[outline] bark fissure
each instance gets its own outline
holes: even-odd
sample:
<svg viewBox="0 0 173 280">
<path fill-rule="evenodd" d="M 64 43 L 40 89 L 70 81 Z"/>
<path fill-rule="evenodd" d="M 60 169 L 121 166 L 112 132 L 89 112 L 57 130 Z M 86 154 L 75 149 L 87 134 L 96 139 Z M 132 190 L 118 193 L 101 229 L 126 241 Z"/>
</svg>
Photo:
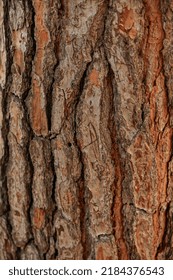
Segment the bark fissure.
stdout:
<svg viewBox="0 0 173 280">
<path fill-rule="evenodd" d="M 78 180 L 78 189 L 79 187 L 78 193 L 78 197 L 80 208 L 80 223 L 81 237 L 81 241 L 83 248 L 83 259 L 85 260 L 88 258 L 90 249 L 90 242 L 86 226 L 86 221 L 88 220 L 87 213 L 86 209 L 87 209 L 85 198 L 86 194 L 85 183 L 85 165 L 83 159 L 83 154 L 77 138 L 77 117 L 78 105 L 80 101 L 81 96 L 83 92 L 87 75 L 88 69 L 91 63 L 90 61 L 87 65 L 83 75 L 80 81 L 78 97 L 77 95 L 74 108 L 74 142 L 77 148 L 79 155 L 79 160 L 81 164 L 81 171 L 80 177 Z M 91 62 L 92 60 L 92 54 L 91 56 Z"/>
<path fill-rule="evenodd" d="M 115 170 L 116 178 L 114 182 L 113 190 L 112 213 L 112 221 L 113 233 L 116 239 L 117 243 L 118 251 L 118 255 L 119 259 L 128 259 L 128 255 L 126 245 L 123 234 L 124 230 L 123 229 L 123 225 L 122 204 L 123 206 L 122 199 L 122 184 L 123 178 L 122 173 L 123 175 L 121 158 L 117 141 L 116 139 L 118 138 L 117 134 L 117 130 L 115 122 L 115 108 L 114 85 L 113 87 L 114 74 L 110 64 L 108 60 L 107 60 L 109 67 L 108 77 L 112 93 L 112 108 L 110 105 L 110 114 L 109 129 L 111 137 L 112 143 L 112 158 L 114 162 L 115 166 Z"/>
<path fill-rule="evenodd" d="M 9 217 L 10 205 L 8 196 L 7 177 L 7 168 L 9 160 L 9 146 L 8 137 L 9 129 L 8 106 L 8 102 L 10 86 L 12 78 L 11 65 L 12 67 L 12 55 L 13 57 L 11 46 L 11 41 L 9 21 L 9 1 L 7 2 L 3 0 L 2 3 L 3 3 L 3 7 L 4 23 L 3 21 L 5 32 L 5 44 L 6 58 L 7 56 L 5 63 L 5 83 L 4 88 L 1 93 L 2 95 L 2 109 L 3 119 L 1 131 L 2 131 L 2 136 L 4 144 L 4 156 L 2 160 L 1 166 L 2 174 L 1 172 L 2 178 L 2 188 L 4 193 L 3 202 L 3 208 L 4 208 L 2 213 L 5 217 L 6 223 L 6 235 L 5 237 L 9 238 L 9 244 L 11 247 L 9 251 L 9 252 L 4 251 L 4 252 L 1 253 L 3 257 L 3 258 L 8 259 L 8 257 L 13 258 L 11 259 L 15 258 L 15 251 L 16 249 L 13 242 L 12 235 L 12 227 L 11 222 Z M 3 245 L 3 240 L 1 240 L 2 243 Z M 5 248 L 0 249 L 5 250 Z"/>
</svg>

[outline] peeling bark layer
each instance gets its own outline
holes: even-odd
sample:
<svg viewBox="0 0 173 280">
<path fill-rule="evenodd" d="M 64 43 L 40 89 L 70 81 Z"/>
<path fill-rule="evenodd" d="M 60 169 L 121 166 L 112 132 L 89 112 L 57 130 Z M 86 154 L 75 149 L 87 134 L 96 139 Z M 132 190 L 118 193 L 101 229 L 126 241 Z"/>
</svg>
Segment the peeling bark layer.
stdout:
<svg viewBox="0 0 173 280">
<path fill-rule="evenodd" d="M 0 0 L 0 259 L 99 259 L 173 259 L 172 219 L 173 207 L 173 163 L 172 152 L 173 100 L 172 95 L 173 9 L 172 0 L 135 1 L 121 0 L 114 1 L 100 0 L 96 1 L 80 0 L 71 1 L 55 0 Z"/>
</svg>

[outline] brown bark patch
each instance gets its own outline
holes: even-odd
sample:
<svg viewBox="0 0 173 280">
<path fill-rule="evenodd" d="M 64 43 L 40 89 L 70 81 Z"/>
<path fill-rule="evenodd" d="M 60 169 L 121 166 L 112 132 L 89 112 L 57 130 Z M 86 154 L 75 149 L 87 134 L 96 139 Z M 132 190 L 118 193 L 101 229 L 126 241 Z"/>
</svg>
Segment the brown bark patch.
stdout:
<svg viewBox="0 0 173 280">
<path fill-rule="evenodd" d="M 45 8 L 44 5 L 44 1 L 40 0 L 38 1 L 34 1 L 34 3 L 36 14 L 35 20 L 36 30 L 35 34 L 37 46 L 37 49 L 35 61 L 35 71 L 37 75 L 42 76 L 42 62 L 44 58 L 44 48 L 47 44 L 49 39 L 49 35 L 44 23 L 44 12 Z"/>
<path fill-rule="evenodd" d="M 12 35 L 13 39 L 13 43 L 15 47 L 14 52 L 14 62 L 18 67 L 20 72 L 23 72 L 24 70 L 24 53 L 21 48 L 20 43 L 21 45 L 21 40 L 20 35 L 21 37 L 21 31 L 13 31 Z"/>
<path fill-rule="evenodd" d="M 45 213 L 44 209 L 39 208 L 35 208 L 34 210 L 33 219 L 34 226 L 38 229 L 41 229 L 43 227 L 45 219 Z"/>
<path fill-rule="evenodd" d="M 36 79 L 33 79 L 33 94 L 34 92 L 32 103 L 32 123 L 36 133 L 39 135 L 41 134 L 46 135 L 48 130 L 47 125 L 47 121 L 46 112 L 44 106 L 44 98 L 42 95 L 41 89 L 41 85 L 39 83 Z"/>
<path fill-rule="evenodd" d="M 128 34 L 128 35 L 131 39 L 135 39 L 136 35 L 137 35 L 137 31 L 134 25 L 135 23 L 135 15 L 133 10 L 132 9 L 128 9 L 126 6 L 123 11 L 120 15 L 119 20 L 119 30 Z"/>
<path fill-rule="evenodd" d="M 99 75 L 98 71 L 94 68 L 91 72 L 89 76 L 90 83 L 93 85 L 97 86 L 98 88 L 99 84 Z"/>
</svg>

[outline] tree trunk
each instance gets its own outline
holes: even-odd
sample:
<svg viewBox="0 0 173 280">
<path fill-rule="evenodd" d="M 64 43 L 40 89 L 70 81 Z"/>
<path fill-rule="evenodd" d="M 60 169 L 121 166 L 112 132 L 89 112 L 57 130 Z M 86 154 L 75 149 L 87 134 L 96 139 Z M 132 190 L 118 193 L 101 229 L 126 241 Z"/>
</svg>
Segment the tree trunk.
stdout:
<svg viewBox="0 0 173 280">
<path fill-rule="evenodd" d="M 0 259 L 163 259 L 173 259 L 173 162 L 172 153 L 173 99 L 173 84 L 172 80 L 173 70 L 173 0 L 167 0 L 48 0 L 0 0 Z"/>
</svg>

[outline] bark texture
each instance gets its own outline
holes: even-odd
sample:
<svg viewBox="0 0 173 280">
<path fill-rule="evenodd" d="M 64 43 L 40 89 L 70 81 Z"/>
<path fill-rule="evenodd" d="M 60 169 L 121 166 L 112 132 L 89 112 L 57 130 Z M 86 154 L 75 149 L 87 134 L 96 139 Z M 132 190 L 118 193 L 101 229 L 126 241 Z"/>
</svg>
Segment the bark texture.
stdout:
<svg viewBox="0 0 173 280">
<path fill-rule="evenodd" d="M 96 259 L 173 259 L 173 168 L 172 145 L 173 108 L 173 0 L 168 0 L 0 0 L 0 259 L 63 259 L 67 260 Z"/>
</svg>

